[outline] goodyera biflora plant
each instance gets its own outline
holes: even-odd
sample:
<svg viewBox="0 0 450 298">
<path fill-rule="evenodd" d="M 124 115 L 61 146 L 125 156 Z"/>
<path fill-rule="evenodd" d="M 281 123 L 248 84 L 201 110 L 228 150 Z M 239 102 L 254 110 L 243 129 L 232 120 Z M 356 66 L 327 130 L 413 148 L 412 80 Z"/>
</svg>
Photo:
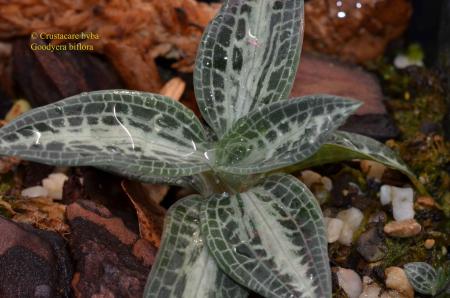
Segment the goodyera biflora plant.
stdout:
<svg viewBox="0 0 450 298">
<path fill-rule="evenodd" d="M 449 297 L 450 293 L 450 263 L 446 263 L 441 267 L 436 270 L 435 268 L 428 264 L 424 262 L 412 262 L 404 265 L 404 269 L 407 277 L 409 281 L 415 290 L 419 293 L 427 295 L 431 295 L 433 297 Z"/>
<path fill-rule="evenodd" d="M 208 128 L 185 106 L 164 96 L 141 92 L 114 90 L 85 93 L 33 110 L 0 129 L 0 154 L 18 156 L 24 159 L 54 165 L 77 166 L 92 166 L 141 181 L 193 186 L 200 194 L 184 198 L 171 207 L 167 215 L 161 246 L 146 285 L 144 297 L 209 297 L 246 297 L 249 289 L 265 297 L 331 297 L 331 281 L 325 230 L 319 205 L 304 184 L 283 169 L 299 169 L 349 159 L 372 159 L 414 177 L 391 151 L 378 142 L 363 136 L 335 130 L 361 105 L 356 101 L 328 95 L 315 95 L 287 100 L 300 57 L 303 17 L 303 0 L 228 0 L 206 30 L 201 41 L 194 74 L 194 84 L 198 105 Z"/>
</svg>

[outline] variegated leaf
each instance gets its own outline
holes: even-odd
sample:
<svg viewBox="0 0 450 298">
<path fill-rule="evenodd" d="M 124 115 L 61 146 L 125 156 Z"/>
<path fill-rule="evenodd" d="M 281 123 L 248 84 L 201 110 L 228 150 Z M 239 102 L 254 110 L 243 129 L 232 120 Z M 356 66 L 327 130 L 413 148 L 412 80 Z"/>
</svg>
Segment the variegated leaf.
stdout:
<svg viewBox="0 0 450 298">
<path fill-rule="evenodd" d="M 198 103 L 203 116 L 220 138 L 240 118 L 256 107 L 288 97 L 297 68 L 299 60 L 303 30 L 303 0 L 270 0 L 260 1 L 226 0 L 221 10 L 208 27 L 204 33 L 198 53 L 194 75 L 194 84 Z"/>
<path fill-rule="evenodd" d="M 224 172 L 239 174 L 259 173 L 287 166 L 305 159 L 314 154 L 327 139 L 328 135 L 345 121 L 348 116 L 359 107 L 360 103 L 356 101 L 328 95 L 313 95 L 290 100 L 281 101 L 265 106 L 254 111 L 239 120 L 217 145 L 216 168 Z"/>
<path fill-rule="evenodd" d="M 203 154 L 207 149 L 206 137 L 201 124 L 192 112 L 179 103 L 163 96 L 146 93 L 114 90 L 80 94 L 46 106 L 35 109 L 17 119 L 0 130 L 0 154 L 18 156 L 24 159 L 55 165 L 90 165 L 143 177 L 162 176 L 169 177 L 190 175 L 209 169 L 208 164 Z"/>
<path fill-rule="evenodd" d="M 149 175 L 145 172 L 137 172 L 131 167 L 125 169 L 120 167 L 102 166 L 95 167 L 104 171 L 116 174 L 120 176 L 125 177 L 131 180 L 136 180 L 142 182 L 158 184 L 166 184 L 176 186 L 189 187 L 193 187 L 193 184 L 195 181 L 194 177 L 198 175 L 177 177 L 163 176 L 157 176 Z"/>
<path fill-rule="evenodd" d="M 243 285 L 267 298 L 306 297 L 331 297 L 331 275 L 328 261 L 327 242 L 321 210 L 313 195 L 298 179 L 288 175 L 274 175 L 269 177 L 260 185 L 244 193 L 234 195 L 218 194 L 210 197 L 202 206 L 201 215 L 202 231 L 211 253 L 225 273 Z"/>
<path fill-rule="evenodd" d="M 200 234 L 200 223 L 199 214 L 202 197 L 194 195 L 183 199 L 173 205 L 166 216 L 161 246 L 158 252 L 157 259 L 151 270 L 144 293 L 144 298 L 234 298 L 247 297 L 247 291 L 229 278 L 220 270 L 208 250 Z"/>
<path fill-rule="evenodd" d="M 404 269 L 409 281 L 416 291 L 422 294 L 431 295 L 435 295 L 437 291 L 437 281 L 438 275 L 435 269 L 430 265 L 426 263 L 422 262 L 415 262 L 404 265 Z"/>
<path fill-rule="evenodd" d="M 398 157 L 396 153 L 383 144 L 375 140 L 365 136 L 353 133 L 337 131 L 330 135 L 324 145 L 313 155 L 309 158 L 293 166 L 291 170 L 298 170 L 320 165 L 354 159 L 364 159 L 373 160 L 383 164 L 389 167 L 400 171 L 410 178 L 420 192 L 427 192 L 418 181 L 415 176 L 408 168 L 406 164 Z"/>
</svg>

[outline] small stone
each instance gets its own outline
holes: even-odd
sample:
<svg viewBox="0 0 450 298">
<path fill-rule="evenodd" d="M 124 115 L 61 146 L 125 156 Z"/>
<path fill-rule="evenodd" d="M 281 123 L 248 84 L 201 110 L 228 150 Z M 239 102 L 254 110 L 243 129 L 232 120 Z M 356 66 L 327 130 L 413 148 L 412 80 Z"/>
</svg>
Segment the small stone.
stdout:
<svg viewBox="0 0 450 298">
<path fill-rule="evenodd" d="M 405 296 L 394 290 L 387 290 L 389 291 L 385 291 L 381 294 L 380 298 L 406 298 Z"/>
<path fill-rule="evenodd" d="M 301 172 L 299 179 L 311 190 L 316 198 L 321 205 L 326 202 L 330 196 L 330 192 L 333 187 L 331 179 L 327 177 L 323 177 L 319 174 L 310 170 L 306 170 Z"/>
<path fill-rule="evenodd" d="M 327 235 L 328 243 L 333 243 L 337 241 L 339 239 L 344 223 L 342 220 L 335 218 L 324 217 L 325 223 L 325 225 L 327 229 Z"/>
<path fill-rule="evenodd" d="M 352 244 L 354 231 L 348 224 L 344 223 L 341 233 L 338 240 L 340 241 L 338 242 L 344 245 L 349 246 Z"/>
<path fill-rule="evenodd" d="M 405 238 L 412 237 L 419 234 L 420 233 L 422 228 L 421 226 L 416 220 L 412 219 L 407 219 L 409 220 L 396 221 L 392 221 L 385 225 L 384 228 L 384 232 L 390 236 L 394 237 Z"/>
<path fill-rule="evenodd" d="M 412 188 L 401 188 L 388 185 L 382 185 L 380 192 L 380 201 L 382 205 L 386 205 L 392 202 L 394 219 L 398 221 L 401 220 L 411 219 L 414 218 L 414 193 Z"/>
<path fill-rule="evenodd" d="M 364 276 L 363 279 L 363 290 L 359 297 L 360 298 L 378 298 L 380 295 L 381 291 L 381 287 L 376 283 L 369 277 L 368 276 Z"/>
<path fill-rule="evenodd" d="M 300 178 L 305 185 L 309 188 L 311 188 L 312 185 L 316 183 L 321 183 L 321 178 L 323 177 L 319 174 L 313 171 L 309 170 L 304 170 L 306 171 L 302 171 L 301 174 Z"/>
<path fill-rule="evenodd" d="M 400 293 L 406 298 L 414 298 L 414 290 L 409 282 L 407 277 L 403 269 L 399 267 L 390 267 L 385 270 L 385 274 L 386 278 L 385 283 L 387 288 L 394 290 Z"/>
<path fill-rule="evenodd" d="M 351 245 L 353 238 L 354 233 L 359 227 L 363 219 L 363 214 L 359 209 L 352 207 L 352 208 L 342 211 L 337 214 L 337 218 L 344 222 L 339 239 L 339 243 L 346 245 Z"/>
<path fill-rule="evenodd" d="M 43 187 L 47 189 L 50 197 L 56 199 L 62 199 L 63 190 L 63 186 L 65 181 L 69 179 L 68 178 L 65 174 L 61 173 L 52 173 L 46 178 L 42 180 L 42 183 Z"/>
<path fill-rule="evenodd" d="M 366 160 L 361 160 L 360 165 L 362 172 L 366 174 L 367 178 L 373 179 L 379 181 L 381 181 L 381 179 L 387 167 L 380 163 L 374 161 Z"/>
<path fill-rule="evenodd" d="M 27 188 L 23 190 L 22 189 L 21 196 L 26 197 L 32 198 L 41 197 L 47 197 L 48 195 L 48 190 L 45 188 L 41 186 L 35 186 Z"/>
<path fill-rule="evenodd" d="M 337 218 L 341 219 L 343 221 L 350 226 L 353 230 L 357 230 L 359 227 L 363 219 L 363 213 L 358 209 L 353 207 L 348 209 L 341 211 L 337 214 Z"/>
<path fill-rule="evenodd" d="M 330 192 L 327 190 L 326 189 L 324 185 L 320 184 L 312 184 L 314 185 L 310 189 L 319 203 L 319 204 L 323 204 L 324 203 L 328 200 L 330 196 Z"/>
<path fill-rule="evenodd" d="M 323 176 L 322 175 L 321 182 L 326 190 L 329 192 L 332 190 L 333 186 L 332 180 L 329 177 Z"/>
<path fill-rule="evenodd" d="M 425 248 L 427 249 L 431 249 L 433 248 L 435 244 L 435 240 L 433 239 L 427 239 L 424 244 Z"/>
<path fill-rule="evenodd" d="M 417 198 L 416 203 L 422 207 L 428 208 L 432 208 L 436 207 L 436 203 L 434 199 L 432 197 L 426 196 L 421 196 Z"/>
<path fill-rule="evenodd" d="M 387 185 L 382 185 L 380 191 L 380 201 L 383 206 L 386 205 L 390 204 L 392 202 L 391 191 L 391 186 Z"/>
<path fill-rule="evenodd" d="M 337 272 L 337 276 L 339 285 L 344 291 L 348 296 L 350 298 L 358 298 L 362 292 L 362 283 L 361 279 L 357 273 L 351 269 L 339 268 Z"/>
<path fill-rule="evenodd" d="M 382 232 L 377 227 L 373 227 L 363 233 L 359 238 L 357 242 L 357 250 L 366 261 L 371 262 L 375 262 L 381 260 L 385 256 L 387 248 L 384 242 L 384 236 Z"/>
<path fill-rule="evenodd" d="M 403 69 L 408 67 L 411 66 L 418 66 L 422 67 L 424 66 L 423 61 L 419 60 L 414 60 L 409 57 L 405 55 L 400 54 L 395 57 L 394 62 L 395 67 L 399 69 Z"/>
<path fill-rule="evenodd" d="M 396 192 L 397 194 L 393 199 L 392 203 L 393 209 L 393 215 L 394 219 L 398 221 L 402 220 L 413 219 L 415 214 L 414 209 L 414 203 L 413 201 L 414 197 L 412 188 L 402 189 L 402 193 Z"/>
</svg>

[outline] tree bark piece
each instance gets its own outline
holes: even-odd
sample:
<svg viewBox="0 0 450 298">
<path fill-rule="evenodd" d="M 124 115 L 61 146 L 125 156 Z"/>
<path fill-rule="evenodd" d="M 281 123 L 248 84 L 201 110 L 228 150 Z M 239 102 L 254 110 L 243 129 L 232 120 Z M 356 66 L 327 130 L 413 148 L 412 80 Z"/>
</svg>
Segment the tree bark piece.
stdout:
<svg viewBox="0 0 450 298">
<path fill-rule="evenodd" d="M 219 5 L 215 4 L 210 5 L 192 0 L 174 0 L 170 1 L 146 0 L 125 1 L 117 0 L 110 1 L 106 0 L 96 1 L 35 0 L 25 1 L 14 0 L 0 3 L 0 39 L 8 39 L 20 36 L 28 36 L 32 33 L 71 33 L 92 32 L 99 35 L 99 39 L 83 40 L 74 41 L 92 45 L 97 53 L 105 54 L 114 65 L 129 89 L 154 92 L 159 90 L 161 83 L 155 63 L 156 57 L 165 57 L 178 60 L 173 66 L 181 71 L 191 72 L 195 58 L 198 44 L 203 31 L 218 9 Z"/>
<path fill-rule="evenodd" d="M 0 216 L 0 233 L 1 237 L 0 246 L 0 297 L 4 298 L 29 297 L 70 297 L 70 292 L 71 266 L 68 254 L 65 248 L 64 240 L 55 233 L 38 230 L 26 225 L 16 224 Z"/>
<path fill-rule="evenodd" d="M 374 76 L 355 65 L 342 63 L 332 59 L 309 54 L 303 54 L 291 94 L 291 96 L 302 96 L 312 94 L 330 94 L 353 98 L 363 101 L 364 105 L 355 113 L 360 114 L 385 114 L 386 110 L 383 103 L 383 96 L 379 82 Z"/>
<path fill-rule="evenodd" d="M 70 242 L 70 248 L 76 263 L 75 273 L 72 282 L 74 297 L 138 297 L 142 296 L 147 276 L 156 254 L 156 248 L 127 228 L 121 219 L 114 217 L 110 211 L 104 207 L 91 201 L 79 200 L 67 207 L 67 217 L 72 230 L 72 238 Z"/>
<path fill-rule="evenodd" d="M 348 63 L 343 63 L 331 58 L 304 53 L 301 58 L 301 61 L 293 87 L 291 97 L 303 96 L 313 94 L 329 94 L 352 98 L 362 101 L 363 105 L 357 110 L 355 115 L 350 116 L 346 123 L 340 128 L 350 132 L 362 134 L 376 139 L 382 141 L 397 137 L 399 132 L 394 122 L 387 113 L 383 101 L 383 94 L 379 83 L 376 77 L 356 65 Z"/>
</svg>

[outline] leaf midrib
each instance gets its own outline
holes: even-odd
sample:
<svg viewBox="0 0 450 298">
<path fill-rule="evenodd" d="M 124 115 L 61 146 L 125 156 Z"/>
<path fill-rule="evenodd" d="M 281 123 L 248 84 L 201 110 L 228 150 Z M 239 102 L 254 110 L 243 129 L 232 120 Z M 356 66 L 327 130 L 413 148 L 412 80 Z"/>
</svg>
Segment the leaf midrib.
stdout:
<svg viewBox="0 0 450 298">
<path fill-rule="evenodd" d="M 268 227 L 270 227 L 270 225 L 263 214 L 258 206 L 258 204 L 255 204 L 254 200 L 256 200 L 260 201 L 256 193 L 251 192 L 247 193 L 247 194 L 249 198 L 247 201 L 254 207 L 255 212 L 259 217 L 262 222 Z M 290 265 L 288 265 L 295 274 L 297 276 L 298 280 L 301 280 L 305 278 L 299 274 L 293 265 L 286 256 L 287 255 L 286 251 L 282 245 L 281 246 L 280 241 L 274 241 L 271 243 L 275 243 L 279 250 L 283 252 L 282 257 L 283 255 L 284 262 Z M 271 237 L 272 238 L 276 240 L 278 240 L 278 239 L 272 229 L 269 228 L 269 233 Z M 291 291 L 288 287 L 284 287 L 291 293 L 293 293 Z M 297 225 L 296 221 L 294 221 L 296 225 L 297 227 Z M 288 213 L 290 217 L 292 216 Z M 276 294 L 272 292 L 272 294 L 274 294 L 275 295 Z M 296 254 L 296 252 L 293 253 Z"/>
</svg>

